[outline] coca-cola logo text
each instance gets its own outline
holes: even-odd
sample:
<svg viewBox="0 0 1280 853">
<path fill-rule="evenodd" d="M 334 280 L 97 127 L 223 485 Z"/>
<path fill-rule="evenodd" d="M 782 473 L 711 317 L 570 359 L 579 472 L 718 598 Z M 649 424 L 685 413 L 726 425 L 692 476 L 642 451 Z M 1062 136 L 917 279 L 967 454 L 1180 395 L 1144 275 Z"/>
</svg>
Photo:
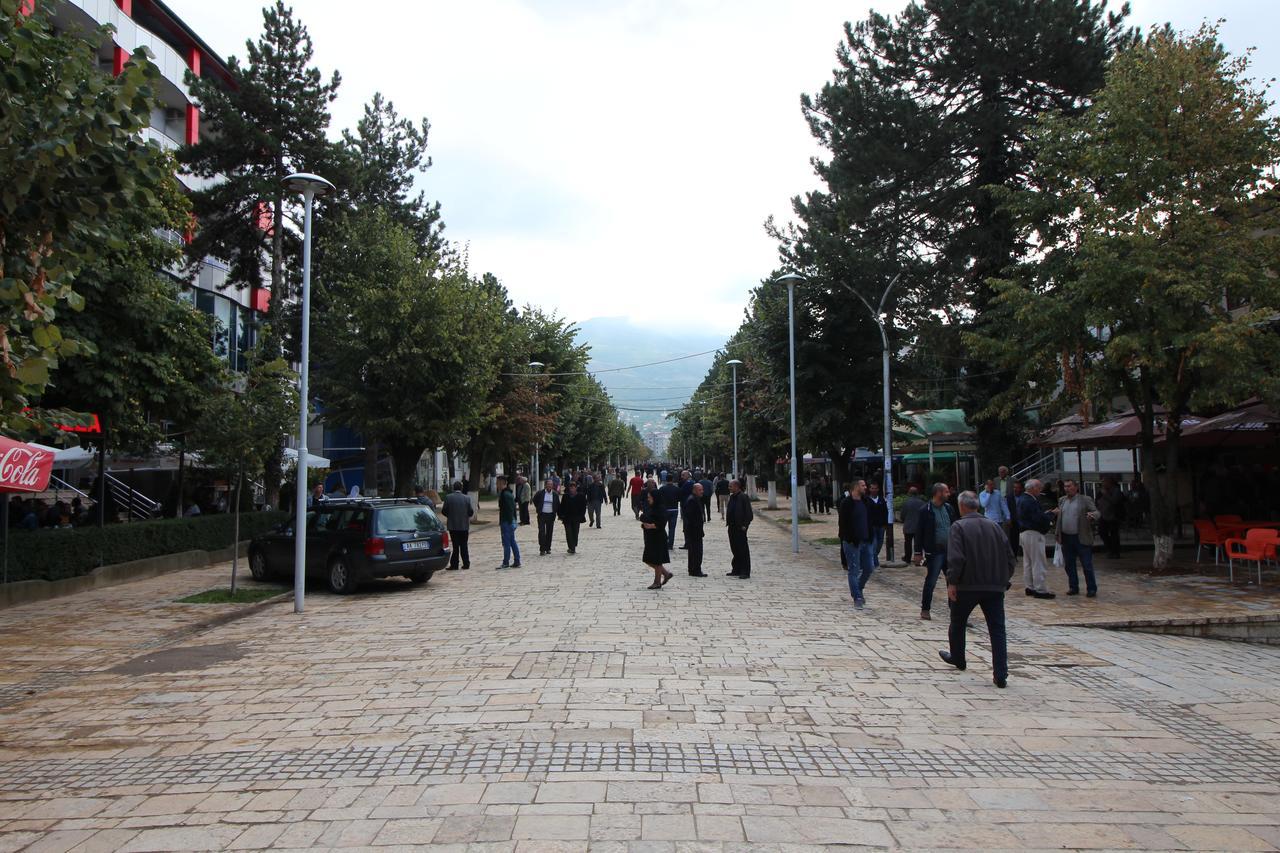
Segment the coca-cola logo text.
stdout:
<svg viewBox="0 0 1280 853">
<path fill-rule="evenodd" d="M 46 465 L 46 460 L 52 461 L 51 455 L 46 452 L 18 446 L 9 448 L 0 459 L 0 486 L 18 486 L 34 489 L 39 488 L 42 473 L 41 468 Z"/>
</svg>

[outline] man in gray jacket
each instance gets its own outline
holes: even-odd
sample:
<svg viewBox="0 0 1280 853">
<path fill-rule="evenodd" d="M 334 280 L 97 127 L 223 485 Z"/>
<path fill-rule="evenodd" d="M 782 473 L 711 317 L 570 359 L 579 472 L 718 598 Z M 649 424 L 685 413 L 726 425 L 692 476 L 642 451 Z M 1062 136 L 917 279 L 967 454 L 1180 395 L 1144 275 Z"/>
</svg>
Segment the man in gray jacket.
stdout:
<svg viewBox="0 0 1280 853">
<path fill-rule="evenodd" d="M 468 542 L 470 519 L 474 513 L 469 496 L 465 493 L 461 482 L 454 482 L 451 493 L 442 500 L 442 511 L 445 517 L 446 527 L 453 545 L 448 570 L 458 570 L 460 559 L 462 570 L 470 569 Z"/>
<path fill-rule="evenodd" d="M 966 669 L 965 642 L 966 621 L 976 607 L 981 607 L 988 626 L 992 651 L 995 686 L 1005 688 L 1008 675 L 1008 661 L 1004 606 L 1005 591 L 1009 588 L 1015 567 L 1015 559 L 1007 537 L 1000 525 L 980 515 L 980 500 L 973 491 L 964 491 L 959 496 L 960 518 L 950 526 L 947 550 L 947 573 L 948 597 L 952 604 L 949 631 L 949 651 L 939 651 L 940 658 L 960 670 Z"/>
</svg>

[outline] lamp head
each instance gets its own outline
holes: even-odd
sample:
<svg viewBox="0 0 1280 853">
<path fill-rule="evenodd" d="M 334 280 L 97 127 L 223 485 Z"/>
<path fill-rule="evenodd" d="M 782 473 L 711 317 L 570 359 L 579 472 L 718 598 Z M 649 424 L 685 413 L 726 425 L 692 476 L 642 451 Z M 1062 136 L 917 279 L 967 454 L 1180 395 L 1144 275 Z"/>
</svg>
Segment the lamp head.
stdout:
<svg viewBox="0 0 1280 853">
<path fill-rule="evenodd" d="M 535 368 L 540 369 L 546 366 L 544 363 L 537 361 L 532 361 L 527 365 L 531 368 Z"/>
<path fill-rule="evenodd" d="M 305 193 L 309 190 L 314 197 L 321 197 L 337 189 L 332 183 L 321 176 L 310 173 L 293 173 L 282 179 L 282 184 L 289 192 Z"/>
<path fill-rule="evenodd" d="M 791 285 L 806 280 L 805 276 L 792 272 L 780 276 L 774 280 L 774 284 L 786 284 Z"/>
<path fill-rule="evenodd" d="M 724 363 L 728 365 L 737 366 L 743 364 L 742 360 L 736 359 L 732 359 Z"/>
</svg>

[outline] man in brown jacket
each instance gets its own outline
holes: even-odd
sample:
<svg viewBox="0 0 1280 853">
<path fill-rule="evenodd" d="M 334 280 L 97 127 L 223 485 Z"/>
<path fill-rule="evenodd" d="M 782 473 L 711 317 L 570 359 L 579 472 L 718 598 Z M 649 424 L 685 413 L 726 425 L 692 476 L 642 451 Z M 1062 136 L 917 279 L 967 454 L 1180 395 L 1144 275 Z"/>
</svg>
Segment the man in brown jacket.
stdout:
<svg viewBox="0 0 1280 853">
<path fill-rule="evenodd" d="M 1007 537 L 1000 525 L 980 515 L 980 500 L 973 491 L 964 491 L 958 497 L 960 517 L 950 528 L 947 549 L 947 575 L 948 597 L 952 604 L 949 631 L 949 651 L 939 651 L 940 658 L 960 670 L 966 669 L 965 644 L 966 621 L 976 607 L 981 607 L 988 626 L 992 651 L 995 686 L 1005 688 L 1008 675 L 1008 661 L 1004 606 L 1004 596 L 1014 572 L 1015 559 Z"/>
</svg>

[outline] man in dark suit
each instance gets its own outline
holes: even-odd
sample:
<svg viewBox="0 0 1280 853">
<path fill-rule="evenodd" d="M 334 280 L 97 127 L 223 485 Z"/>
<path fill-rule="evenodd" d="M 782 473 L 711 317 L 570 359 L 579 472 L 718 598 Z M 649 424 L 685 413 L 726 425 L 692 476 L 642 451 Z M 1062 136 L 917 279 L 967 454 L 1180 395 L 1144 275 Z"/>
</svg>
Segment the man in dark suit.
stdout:
<svg viewBox="0 0 1280 853">
<path fill-rule="evenodd" d="M 726 524 L 732 557 L 732 570 L 726 575 L 743 579 L 750 578 L 751 566 L 747 530 L 753 519 L 753 512 L 749 499 L 743 490 L 743 481 L 739 478 L 730 481 L 730 495 L 726 513 Z"/>
<path fill-rule="evenodd" d="M 714 485 L 712 480 L 709 474 L 704 473 L 703 477 L 699 482 L 702 488 L 702 499 L 703 509 L 706 521 L 711 521 L 711 501 Z"/>
<path fill-rule="evenodd" d="M 668 480 L 658 487 L 657 501 L 660 501 L 666 514 L 668 545 L 669 550 L 675 549 L 675 533 L 679 518 L 681 498 L 680 487 Z"/>
<path fill-rule="evenodd" d="M 1011 484 L 1006 499 L 1010 523 L 1008 531 L 1011 547 L 1015 555 L 1021 554 L 1020 537 L 1021 529 L 1017 507 L 1017 500 L 1024 492 L 1024 484 L 1022 480 L 1014 480 Z"/>
<path fill-rule="evenodd" d="M 576 483 L 570 482 L 559 506 L 559 516 L 564 526 L 567 545 L 569 554 L 575 554 L 579 535 L 580 525 L 586 522 L 587 516 L 587 500 L 585 496 L 578 493 L 578 487 Z"/>
<path fill-rule="evenodd" d="M 684 537 L 688 555 L 688 574 L 697 577 L 706 577 L 702 569 L 704 526 L 704 514 L 703 487 L 700 482 L 692 487 L 690 497 L 686 499 L 682 513 Z"/>
<path fill-rule="evenodd" d="M 554 525 L 560 511 L 560 497 L 554 487 L 552 478 L 547 478 L 544 483 L 544 488 L 535 493 L 532 503 L 537 513 L 540 555 L 546 555 L 550 553 L 554 530 Z"/>
</svg>

